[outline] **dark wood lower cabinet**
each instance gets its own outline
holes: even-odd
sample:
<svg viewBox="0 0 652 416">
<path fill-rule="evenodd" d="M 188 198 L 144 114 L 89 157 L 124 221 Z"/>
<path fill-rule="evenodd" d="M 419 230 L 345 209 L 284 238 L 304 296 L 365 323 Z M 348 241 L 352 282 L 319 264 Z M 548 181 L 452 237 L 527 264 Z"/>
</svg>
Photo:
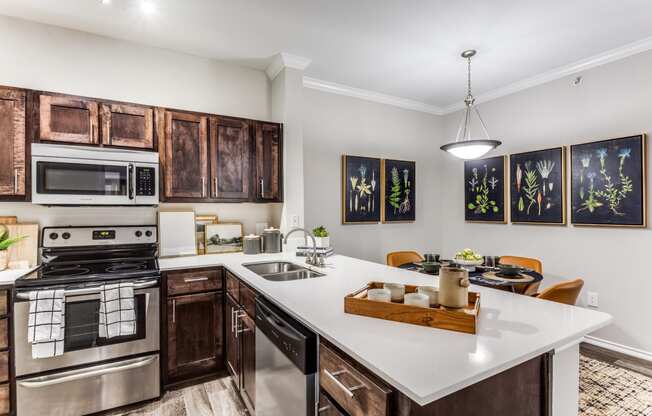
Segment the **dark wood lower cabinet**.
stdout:
<svg viewBox="0 0 652 416">
<path fill-rule="evenodd" d="M 168 300 L 168 375 L 170 379 L 195 375 L 217 370 L 223 365 L 223 352 L 222 333 L 223 329 L 222 308 L 223 295 L 215 292 L 209 292 L 175 297 Z"/>
<path fill-rule="evenodd" d="M 256 364 L 255 349 L 255 325 L 254 320 L 243 312 L 240 316 L 239 338 L 241 346 L 242 357 L 241 364 L 241 376 L 242 380 L 241 393 L 247 406 L 251 412 L 255 407 L 255 369 Z"/>
<path fill-rule="evenodd" d="M 239 388 L 240 386 L 240 354 L 237 337 L 235 331 L 235 324 L 236 318 L 239 312 L 239 304 L 228 293 L 226 297 L 225 320 L 228 325 L 225 332 L 226 355 L 226 359 L 225 361 L 227 369 L 233 380 L 235 385 Z"/>
</svg>

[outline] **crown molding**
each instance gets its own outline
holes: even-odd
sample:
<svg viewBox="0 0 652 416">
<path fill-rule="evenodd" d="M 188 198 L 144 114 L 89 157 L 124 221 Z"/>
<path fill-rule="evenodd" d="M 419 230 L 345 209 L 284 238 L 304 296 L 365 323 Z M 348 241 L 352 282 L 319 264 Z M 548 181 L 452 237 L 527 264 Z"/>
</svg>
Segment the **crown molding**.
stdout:
<svg viewBox="0 0 652 416">
<path fill-rule="evenodd" d="M 443 110 L 439 107 L 417 101 L 380 93 L 349 86 L 332 82 L 322 80 L 308 77 L 303 77 L 303 87 L 341 95 L 352 97 L 374 102 L 395 106 L 401 108 L 437 115 L 443 115 Z"/>
<path fill-rule="evenodd" d="M 652 36 L 593 56 L 565 66 L 559 67 L 543 73 L 476 96 L 476 103 L 486 102 L 509 95 L 581 72 L 613 62 L 647 51 L 652 50 Z M 443 115 L 452 113 L 460 110 L 464 108 L 464 104 L 461 100 L 460 102 L 446 106 L 442 108 Z"/>
<path fill-rule="evenodd" d="M 271 63 L 267 67 L 265 71 L 270 80 L 275 79 L 278 74 L 285 68 L 290 68 L 304 71 L 310 65 L 311 61 L 310 59 L 282 52 L 274 56 Z"/>
</svg>

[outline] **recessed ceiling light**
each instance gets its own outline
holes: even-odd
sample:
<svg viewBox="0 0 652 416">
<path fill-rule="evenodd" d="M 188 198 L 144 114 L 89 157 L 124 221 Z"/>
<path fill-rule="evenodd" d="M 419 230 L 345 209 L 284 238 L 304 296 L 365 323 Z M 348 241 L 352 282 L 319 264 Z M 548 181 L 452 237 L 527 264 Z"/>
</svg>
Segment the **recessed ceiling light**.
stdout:
<svg viewBox="0 0 652 416">
<path fill-rule="evenodd" d="M 156 8 L 154 2 L 150 0 L 142 0 L 141 4 L 141 8 L 144 13 L 147 14 L 151 14 L 155 12 Z"/>
</svg>

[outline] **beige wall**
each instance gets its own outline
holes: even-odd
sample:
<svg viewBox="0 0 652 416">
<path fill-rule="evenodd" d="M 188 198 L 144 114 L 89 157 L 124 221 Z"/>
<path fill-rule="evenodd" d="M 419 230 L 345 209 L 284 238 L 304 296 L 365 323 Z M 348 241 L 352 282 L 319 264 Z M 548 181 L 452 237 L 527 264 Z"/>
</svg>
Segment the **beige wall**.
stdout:
<svg viewBox="0 0 652 416">
<path fill-rule="evenodd" d="M 600 310 L 613 314 L 616 322 L 594 335 L 614 342 L 652 352 L 652 333 L 650 329 L 652 278 L 650 263 L 652 244 L 652 231 L 648 229 L 615 229 L 576 227 L 474 224 L 464 222 L 463 181 L 463 164 L 447 157 L 442 173 L 442 180 L 449 192 L 444 199 L 443 216 L 443 250 L 449 255 L 464 247 L 471 247 L 485 254 L 498 255 L 510 254 L 537 257 L 542 259 L 547 282 L 581 276 L 587 282 L 580 303 L 585 304 L 587 291 L 599 292 Z M 571 87 L 571 78 L 565 78 L 481 105 L 480 110 L 491 133 L 502 140 L 504 144 L 492 154 L 498 155 L 591 141 L 604 138 L 614 138 L 652 131 L 652 53 L 649 52 L 587 71 L 580 86 Z M 445 116 L 445 131 L 449 136 L 455 133 L 461 115 L 457 113 Z"/>
<path fill-rule="evenodd" d="M 383 263 L 388 252 L 395 250 L 439 251 L 441 231 L 440 224 L 441 211 L 439 202 L 442 190 L 439 178 L 441 170 L 440 132 L 441 119 L 435 116 L 353 98 L 307 89 L 303 92 L 306 109 L 304 113 L 304 177 L 306 226 L 311 229 L 322 224 L 331 232 L 331 241 L 337 252 L 360 258 Z M 343 154 L 416 161 L 417 178 L 416 199 L 416 222 L 412 223 L 349 225 L 341 225 L 341 187 L 340 158 Z"/>
</svg>

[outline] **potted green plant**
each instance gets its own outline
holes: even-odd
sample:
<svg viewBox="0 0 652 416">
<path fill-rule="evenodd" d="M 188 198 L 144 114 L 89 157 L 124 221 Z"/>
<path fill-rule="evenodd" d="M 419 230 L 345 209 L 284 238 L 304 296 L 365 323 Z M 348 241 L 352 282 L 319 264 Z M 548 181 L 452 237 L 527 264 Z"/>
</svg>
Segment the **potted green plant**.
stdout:
<svg viewBox="0 0 652 416">
<path fill-rule="evenodd" d="M 330 247 L 330 243 L 329 234 L 325 227 L 323 225 L 313 229 L 313 234 L 315 238 L 316 246 L 320 248 L 326 248 Z"/>
<path fill-rule="evenodd" d="M 2 225 L 2 231 L 0 235 L 0 272 L 6 269 L 8 265 L 8 248 L 19 241 L 26 237 L 22 236 L 10 238 L 8 228 Z"/>
</svg>

